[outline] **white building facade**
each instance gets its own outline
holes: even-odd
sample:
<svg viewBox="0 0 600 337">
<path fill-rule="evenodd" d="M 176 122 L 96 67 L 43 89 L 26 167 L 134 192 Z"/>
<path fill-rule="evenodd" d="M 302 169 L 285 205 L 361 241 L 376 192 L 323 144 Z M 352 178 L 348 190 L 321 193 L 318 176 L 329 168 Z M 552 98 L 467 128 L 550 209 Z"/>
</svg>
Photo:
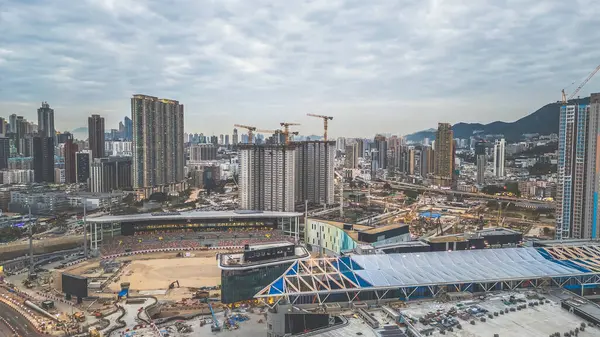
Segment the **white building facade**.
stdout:
<svg viewBox="0 0 600 337">
<path fill-rule="evenodd" d="M 499 177 L 505 177 L 505 139 L 500 139 L 495 141 L 494 148 L 493 162 L 494 164 L 493 170 L 494 176 Z"/>
<path fill-rule="evenodd" d="M 240 145 L 239 156 L 239 193 L 240 205 L 241 209 L 271 211 L 294 211 L 295 201 L 296 157 L 296 147 L 292 145 L 249 145 Z"/>
</svg>

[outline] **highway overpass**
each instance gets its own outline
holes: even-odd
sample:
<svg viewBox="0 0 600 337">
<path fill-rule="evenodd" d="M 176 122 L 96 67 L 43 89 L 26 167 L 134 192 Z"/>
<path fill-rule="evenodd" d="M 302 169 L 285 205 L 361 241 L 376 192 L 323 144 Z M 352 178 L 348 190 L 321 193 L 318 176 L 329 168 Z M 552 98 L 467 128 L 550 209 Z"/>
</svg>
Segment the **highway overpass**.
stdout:
<svg viewBox="0 0 600 337">
<path fill-rule="evenodd" d="M 438 189 L 417 185 L 387 181 L 393 189 L 410 190 L 422 192 L 426 191 L 431 193 L 442 194 L 460 195 L 468 197 L 484 199 L 507 201 L 519 202 L 528 203 L 535 205 L 544 206 L 550 208 L 554 208 L 555 206 L 554 202 L 526 199 L 516 197 L 492 195 L 481 193 L 465 192 L 461 191 Z"/>
</svg>

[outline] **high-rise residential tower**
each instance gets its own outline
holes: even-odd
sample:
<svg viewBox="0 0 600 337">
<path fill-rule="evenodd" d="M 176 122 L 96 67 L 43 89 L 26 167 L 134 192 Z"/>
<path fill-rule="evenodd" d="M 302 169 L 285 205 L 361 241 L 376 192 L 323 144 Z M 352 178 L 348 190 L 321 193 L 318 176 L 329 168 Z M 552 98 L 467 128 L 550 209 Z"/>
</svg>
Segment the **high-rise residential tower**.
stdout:
<svg viewBox="0 0 600 337">
<path fill-rule="evenodd" d="M 433 149 L 429 146 L 427 146 L 423 145 L 422 147 L 421 145 L 421 175 L 422 177 L 426 177 L 434 173 L 434 153 Z"/>
<path fill-rule="evenodd" d="M 17 153 L 21 155 L 25 155 L 28 152 L 26 148 L 26 141 L 25 141 L 28 129 L 28 123 L 26 119 L 22 116 L 16 116 L 14 120 L 14 143 Z"/>
<path fill-rule="evenodd" d="M 239 140 L 238 137 L 238 131 L 235 127 L 233 130 L 232 141 L 232 145 L 236 146 L 237 145 Z"/>
<path fill-rule="evenodd" d="M 38 128 L 37 133 L 32 140 L 34 175 L 34 180 L 39 183 L 46 182 L 50 183 L 54 182 L 54 161 L 56 133 L 54 127 L 54 111 L 47 102 L 43 102 L 41 107 L 38 110 Z M 25 129 L 27 124 L 24 120 L 22 125 L 17 120 L 17 129 L 21 128 Z"/>
<path fill-rule="evenodd" d="M 17 115 L 15 114 L 13 114 L 9 116 L 9 129 L 8 131 L 12 133 L 16 133 L 16 123 Z"/>
<path fill-rule="evenodd" d="M 131 104 L 133 128 L 133 172 L 132 176 L 133 182 L 133 188 L 137 190 L 139 195 L 147 198 L 154 192 L 167 192 L 178 191 L 185 188 L 183 184 L 184 178 L 184 164 L 185 166 L 183 139 L 184 129 L 184 106 L 177 101 L 168 99 L 160 99 L 156 97 L 144 95 L 134 95 L 131 100 Z"/>
<path fill-rule="evenodd" d="M 302 202 L 307 201 L 314 204 L 332 204 L 335 202 L 334 193 L 334 164 L 336 148 L 336 141 L 303 141 L 293 143 L 296 147 L 297 151 L 296 158 L 296 202 Z"/>
<path fill-rule="evenodd" d="M 372 151 L 374 155 L 372 160 L 375 162 L 374 167 L 376 169 L 387 169 L 387 144 L 386 137 L 382 135 L 378 135 L 374 138 L 373 149 L 376 151 Z"/>
<path fill-rule="evenodd" d="M 94 159 L 90 166 L 90 191 L 96 193 L 107 193 L 116 190 L 128 189 L 131 188 L 131 157 L 110 157 L 108 158 L 102 158 Z"/>
<path fill-rule="evenodd" d="M 558 157 L 558 170 L 556 216 L 556 239 L 579 238 L 587 239 L 599 237 L 598 223 L 599 219 L 598 208 L 598 193 L 600 181 L 600 151 L 599 147 L 600 131 L 600 94 L 591 94 L 590 104 L 571 104 L 562 106 L 560 111 Z"/>
<path fill-rule="evenodd" d="M 264 145 L 248 144 L 239 144 L 239 197 L 241 209 L 271 211 L 294 211 L 295 204 L 296 154 L 296 149 L 294 145 L 268 144 Z"/>
<path fill-rule="evenodd" d="M 493 162 L 494 164 L 493 172 L 496 177 L 505 177 L 505 139 L 500 139 L 495 141 Z"/>
<path fill-rule="evenodd" d="M 36 183 L 54 183 L 54 145 L 53 138 L 44 136 L 37 134 L 32 138 L 33 153 L 33 157 L 34 179 Z"/>
<path fill-rule="evenodd" d="M 345 168 L 356 169 L 358 168 L 359 156 L 359 144 L 356 142 L 353 143 L 345 146 Z"/>
<path fill-rule="evenodd" d="M 69 134 L 69 136 L 64 143 L 64 152 L 65 174 L 65 184 L 72 184 L 77 183 L 77 164 L 76 155 L 78 151 L 78 145 L 73 141 L 73 136 Z"/>
<path fill-rule="evenodd" d="M 124 139 L 127 141 L 132 141 L 133 133 L 133 124 L 132 119 L 126 116 L 125 115 L 124 122 Z"/>
<path fill-rule="evenodd" d="M 10 139 L 5 137 L 0 137 L 0 170 L 8 169 L 8 160 L 10 156 Z"/>
<path fill-rule="evenodd" d="M 92 159 L 105 157 L 105 123 L 104 118 L 99 115 L 94 114 L 88 118 L 88 136 L 89 148 L 92 154 Z"/>
<path fill-rule="evenodd" d="M 46 137 L 56 139 L 56 131 L 54 125 L 54 110 L 50 108 L 49 104 L 46 102 L 42 102 L 42 106 L 38 110 L 38 134 L 42 137 Z"/>
<path fill-rule="evenodd" d="M 454 150 L 455 152 L 452 127 L 449 123 L 438 123 L 438 128 L 436 134 L 434 160 L 435 180 L 438 185 L 448 187 L 452 185 L 454 170 Z"/>
<path fill-rule="evenodd" d="M 87 152 L 76 152 L 76 169 L 77 183 L 88 183 L 90 175 L 91 153 Z"/>
<path fill-rule="evenodd" d="M 485 177 L 485 171 L 487 163 L 486 150 L 486 144 L 484 140 L 479 140 L 475 145 L 475 155 L 477 172 L 476 175 L 476 182 L 483 185 Z"/>
</svg>

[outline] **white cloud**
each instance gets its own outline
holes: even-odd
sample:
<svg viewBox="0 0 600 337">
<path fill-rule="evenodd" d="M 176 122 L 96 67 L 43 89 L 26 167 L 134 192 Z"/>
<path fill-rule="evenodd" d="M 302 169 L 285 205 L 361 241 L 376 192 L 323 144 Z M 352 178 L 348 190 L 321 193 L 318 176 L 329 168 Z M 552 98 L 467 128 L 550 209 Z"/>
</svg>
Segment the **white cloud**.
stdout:
<svg viewBox="0 0 600 337">
<path fill-rule="evenodd" d="M 292 1 L 244 0 L 211 1 L 161 0 L 57 0 L 52 2 L 0 0 L 0 115 L 19 113 L 33 116 L 38 101 L 46 100 L 56 107 L 57 128 L 72 129 L 85 124 L 87 115 L 102 110 L 110 126 L 129 113 L 129 97 L 135 92 L 177 99 L 186 105 L 186 130 L 208 134 L 230 132 L 233 123 L 255 124 L 262 128 L 275 128 L 283 119 L 303 123 L 299 130 L 304 133 L 320 133 L 320 126 L 304 116 L 306 112 L 323 112 L 336 116 L 331 126 L 333 135 L 371 135 L 377 132 L 405 133 L 433 126 L 438 122 L 514 120 L 550 101 L 558 100 L 561 88 L 586 76 L 597 64 L 600 52 L 593 46 L 600 37 L 600 5 L 594 0 L 562 1 L 509 0 L 505 1 L 477 0 L 466 2 L 458 0 Z M 589 82 L 583 93 L 600 90 L 600 81 Z"/>
</svg>

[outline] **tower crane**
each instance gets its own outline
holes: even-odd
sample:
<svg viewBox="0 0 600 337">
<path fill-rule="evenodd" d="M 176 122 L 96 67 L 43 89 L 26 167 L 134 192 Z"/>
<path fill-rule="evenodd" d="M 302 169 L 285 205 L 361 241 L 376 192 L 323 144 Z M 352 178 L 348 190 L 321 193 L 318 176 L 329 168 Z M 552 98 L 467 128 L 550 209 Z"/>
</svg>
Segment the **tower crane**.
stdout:
<svg viewBox="0 0 600 337">
<path fill-rule="evenodd" d="M 568 98 L 566 94 L 565 89 L 562 89 L 562 104 L 565 105 L 567 104 L 569 100 L 573 99 L 575 96 L 587 83 L 600 69 L 600 65 L 598 65 L 587 77 L 574 91 Z"/>
<path fill-rule="evenodd" d="M 286 145 L 289 144 L 289 137 L 290 133 L 289 130 L 289 126 L 294 126 L 301 125 L 298 123 L 293 123 L 281 122 L 280 125 L 284 127 L 284 131 L 283 133 L 285 137 L 285 143 Z M 298 132 L 296 132 L 292 134 L 298 134 Z"/>
<path fill-rule="evenodd" d="M 289 134 L 296 135 L 300 134 L 298 133 L 300 132 L 290 132 L 286 130 L 285 131 L 279 130 L 281 129 L 271 130 L 258 129 L 254 131 L 258 133 L 265 133 L 278 134 L 280 133 L 284 135 L 285 139 L 285 144 L 287 145 L 289 142 Z"/>
<path fill-rule="evenodd" d="M 328 121 L 333 119 L 333 117 L 331 116 L 327 116 L 314 114 L 308 113 L 307 116 L 320 118 L 323 119 L 324 125 L 324 141 L 327 141 L 328 123 Z"/>
<path fill-rule="evenodd" d="M 248 130 L 248 143 L 251 144 L 253 143 L 254 133 L 257 129 L 256 127 L 238 124 L 234 124 L 234 127 L 243 128 Z"/>
</svg>

